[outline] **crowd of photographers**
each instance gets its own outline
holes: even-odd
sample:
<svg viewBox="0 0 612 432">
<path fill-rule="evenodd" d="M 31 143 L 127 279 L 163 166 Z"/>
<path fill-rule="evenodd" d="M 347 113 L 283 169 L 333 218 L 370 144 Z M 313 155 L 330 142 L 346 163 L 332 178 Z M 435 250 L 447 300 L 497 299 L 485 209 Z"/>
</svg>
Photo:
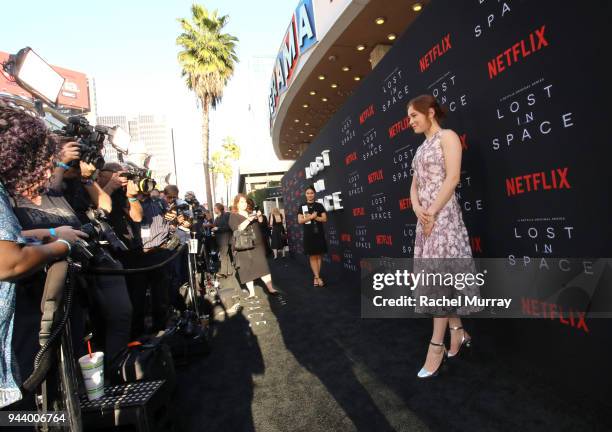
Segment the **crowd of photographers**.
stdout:
<svg viewBox="0 0 612 432">
<path fill-rule="evenodd" d="M 95 349 L 105 352 L 105 369 L 111 368 L 117 356 L 129 342 L 145 334 L 165 329 L 171 312 L 185 307 L 178 288 L 188 279 L 187 248 L 182 248 L 194 231 L 216 233 L 221 250 L 220 274 L 229 273 L 231 265 L 227 248 L 231 237 L 227 214 L 220 203 L 214 207 L 215 219 L 190 191 L 180 201 L 178 187 L 167 185 L 163 192 L 156 190 L 153 180 L 134 172 L 133 168 L 119 163 L 107 163 L 91 148 L 101 148 L 100 142 L 88 147 L 71 125 L 62 132 L 51 132 L 38 117 L 0 101 L 0 287 L 0 406 L 12 409 L 33 409 L 33 399 L 22 399 L 19 383 L 30 375 L 34 367 L 34 357 L 40 348 L 38 336 L 41 316 L 41 300 L 45 286 L 45 269 L 49 264 L 75 254 L 75 250 L 94 251 L 88 258 L 92 267 L 111 269 L 153 268 L 148 271 L 123 274 L 82 274 L 80 280 L 85 289 L 79 291 L 70 317 L 76 357 L 85 354 L 84 335 L 93 332 Z M 94 238 L 100 240 L 97 246 L 92 244 Z"/>
</svg>

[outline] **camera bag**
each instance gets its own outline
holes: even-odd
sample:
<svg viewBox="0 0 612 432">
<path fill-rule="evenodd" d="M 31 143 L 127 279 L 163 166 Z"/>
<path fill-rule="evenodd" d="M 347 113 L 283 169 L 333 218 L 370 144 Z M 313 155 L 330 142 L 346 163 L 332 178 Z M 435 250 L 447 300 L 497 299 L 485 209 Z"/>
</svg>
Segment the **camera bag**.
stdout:
<svg viewBox="0 0 612 432">
<path fill-rule="evenodd" d="M 173 390 L 176 382 L 176 376 L 174 363 L 170 349 L 166 343 L 160 337 L 151 337 L 153 338 L 132 342 L 122 351 L 117 355 L 112 363 L 111 370 L 109 376 L 112 384 L 122 384 L 143 381 L 166 380 L 167 388 L 171 391 Z"/>
</svg>

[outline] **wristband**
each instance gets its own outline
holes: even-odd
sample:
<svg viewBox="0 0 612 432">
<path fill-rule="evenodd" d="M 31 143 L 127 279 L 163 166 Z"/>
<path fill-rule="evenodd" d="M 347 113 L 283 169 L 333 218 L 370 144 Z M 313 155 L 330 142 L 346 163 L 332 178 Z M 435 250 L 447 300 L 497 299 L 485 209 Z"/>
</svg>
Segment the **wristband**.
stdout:
<svg viewBox="0 0 612 432">
<path fill-rule="evenodd" d="M 70 166 L 60 161 L 55 163 L 56 167 L 63 168 L 65 170 L 69 170 L 70 168 Z"/>
<path fill-rule="evenodd" d="M 57 234 L 55 228 L 51 228 L 50 227 L 49 232 L 52 237 L 57 237 Z"/>
<path fill-rule="evenodd" d="M 138 198 L 134 197 L 128 197 L 128 201 L 131 202 L 137 202 L 138 200 Z"/>
<path fill-rule="evenodd" d="M 92 186 L 94 182 L 91 179 L 87 178 L 82 178 L 80 182 L 86 186 Z"/>
<path fill-rule="evenodd" d="M 71 244 L 67 241 L 63 239 L 57 239 L 56 242 L 60 242 L 66 244 L 68 248 L 68 254 L 70 254 L 72 249 Z"/>
</svg>

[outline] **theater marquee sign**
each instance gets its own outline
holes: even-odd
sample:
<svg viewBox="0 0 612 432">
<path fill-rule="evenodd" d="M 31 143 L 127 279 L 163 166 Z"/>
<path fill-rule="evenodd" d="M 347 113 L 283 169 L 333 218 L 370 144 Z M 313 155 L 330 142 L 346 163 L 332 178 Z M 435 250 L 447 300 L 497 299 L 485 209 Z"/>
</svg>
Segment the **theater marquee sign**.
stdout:
<svg viewBox="0 0 612 432">
<path fill-rule="evenodd" d="M 303 54 L 317 42 L 317 37 L 312 0 L 301 0 L 295 10 L 288 28 L 285 35 L 274 64 L 273 75 L 271 81 L 269 95 L 269 109 L 270 119 L 273 119 L 277 111 L 280 95 L 287 90 L 293 79 L 295 70 L 301 55 Z"/>
</svg>

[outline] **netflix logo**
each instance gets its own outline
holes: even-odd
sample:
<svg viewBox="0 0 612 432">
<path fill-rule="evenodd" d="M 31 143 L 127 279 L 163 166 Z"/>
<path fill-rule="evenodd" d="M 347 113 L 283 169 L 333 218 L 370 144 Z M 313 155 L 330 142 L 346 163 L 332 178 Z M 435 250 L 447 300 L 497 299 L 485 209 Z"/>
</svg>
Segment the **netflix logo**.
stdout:
<svg viewBox="0 0 612 432">
<path fill-rule="evenodd" d="M 470 242 L 471 248 L 473 253 L 482 253 L 483 251 L 481 245 L 481 237 L 470 237 Z"/>
<path fill-rule="evenodd" d="M 410 128 L 410 126 L 409 117 L 406 117 L 391 126 L 388 131 L 389 135 L 389 138 L 393 138 L 397 135 L 405 130 Z"/>
<path fill-rule="evenodd" d="M 463 151 L 467 151 L 468 149 L 467 139 L 467 135 L 465 133 L 460 135 L 459 136 L 460 140 L 462 149 Z"/>
<path fill-rule="evenodd" d="M 363 207 L 359 207 L 361 208 L 353 208 L 353 216 L 357 217 L 358 216 L 365 216 L 365 208 Z"/>
<path fill-rule="evenodd" d="M 376 244 L 379 245 L 383 245 L 392 246 L 393 242 L 392 241 L 392 236 L 390 235 L 376 235 Z"/>
<path fill-rule="evenodd" d="M 541 50 L 545 47 L 549 46 L 549 42 L 545 39 L 545 25 L 542 25 L 540 28 L 532 32 L 525 38 L 517 42 L 509 48 L 504 51 L 488 62 L 488 67 L 489 79 L 493 79 L 499 74 L 516 63 L 520 60 L 525 58 L 530 55 Z"/>
<path fill-rule="evenodd" d="M 538 172 L 510 178 L 506 178 L 506 186 L 507 196 L 512 196 L 534 191 L 545 190 L 571 189 L 571 186 L 567 178 L 569 168 L 565 167 L 551 170 L 548 172 Z"/>
<path fill-rule="evenodd" d="M 432 47 L 419 61 L 420 71 L 423 72 L 429 68 L 438 58 L 445 54 L 448 50 L 452 48 L 450 38 L 450 34 L 448 34 L 442 38 L 442 40 Z"/>
<path fill-rule="evenodd" d="M 399 205 L 400 211 L 410 210 L 412 207 L 411 199 L 408 196 L 407 198 L 403 198 L 399 200 Z"/>
<path fill-rule="evenodd" d="M 368 175 L 368 183 L 371 184 L 376 182 L 381 181 L 384 179 L 383 174 L 383 169 L 379 169 L 379 170 L 373 172 Z"/>
<path fill-rule="evenodd" d="M 332 254 L 331 257 L 331 261 L 336 263 L 340 263 L 342 260 L 340 255 L 336 254 Z"/>
<path fill-rule="evenodd" d="M 356 152 L 353 152 L 346 156 L 345 161 L 345 165 L 347 166 L 358 159 L 357 154 Z"/>
<path fill-rule="evenodd" d="M 590 332 L 585 320 L 585 313 L 575 311 L 570 308 L 564 310 L 559 304 L 544 302 L 540 300 L 531 298 L 521 298 L 522 310 L 523 313 L 530 316 L 546 318 L 553 320 L 558 319 L 560 323 L 583 331 L 588 334 Z"/>
<path fill-rule="evenodd" d="M 372 104 L 366 108 L 360 115 L 359 119 L 361 124 L 365 123 L 366 120 L 374 115 L 374 105 Z"/>
<path fill-rule="evenodd" d="M 342 233 L 341 236 L 341 241 L 344 242 L 351 242 L 351 235 L 347 233 Z"/>
</svg>

